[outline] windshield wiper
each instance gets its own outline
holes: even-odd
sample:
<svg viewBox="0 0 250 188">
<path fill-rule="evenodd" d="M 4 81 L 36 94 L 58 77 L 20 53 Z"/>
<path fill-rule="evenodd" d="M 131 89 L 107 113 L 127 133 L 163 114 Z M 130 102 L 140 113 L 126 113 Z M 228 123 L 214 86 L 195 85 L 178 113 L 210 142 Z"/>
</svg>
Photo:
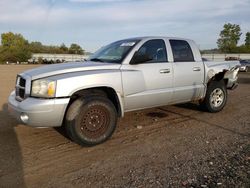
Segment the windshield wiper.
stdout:
<svg viewBox="0 0 250 188">
<path fill-rule="evenodd" d="M 90 60 L 90 61 L 99 62 L 104 62 L 104 61 L 98 58 L 93 58 L 91 59 Z"/>
</svg>

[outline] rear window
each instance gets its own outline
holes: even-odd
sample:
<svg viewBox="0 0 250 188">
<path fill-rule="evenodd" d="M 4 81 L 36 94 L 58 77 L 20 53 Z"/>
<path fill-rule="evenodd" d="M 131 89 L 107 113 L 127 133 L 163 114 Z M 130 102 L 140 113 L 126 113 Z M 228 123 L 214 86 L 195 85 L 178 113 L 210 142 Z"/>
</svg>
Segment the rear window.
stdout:
<svg viewBox="0 0 250 188">
<path fill-rule="evenodd" d="M 174 60 L 174 62 L 193 62 L 194 60 L 194 58 L 192 50 L 190 46 L 187 41 L 181 40 L 170 40 L 170 44 L 172 49 Z"/>
</svg>

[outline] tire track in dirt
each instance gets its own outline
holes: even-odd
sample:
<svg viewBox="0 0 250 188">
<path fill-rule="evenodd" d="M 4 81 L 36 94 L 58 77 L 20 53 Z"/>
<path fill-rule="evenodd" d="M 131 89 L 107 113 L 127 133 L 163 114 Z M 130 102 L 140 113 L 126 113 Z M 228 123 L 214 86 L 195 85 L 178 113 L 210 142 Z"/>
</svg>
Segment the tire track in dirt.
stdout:
<svg viewBox="0 0 250 188">
<path fill-rule="evenodd" d="M 0 185 L 9 185 L 15 187 L 22 185 L 29 187 L 107 187 L 115 186 L 120 187 L 166 187 L 170 185 L 174 187 L 180 187 L 184 181 L 205 176 L 211 168 L 210 162 L 219 165 L 222 159 L 218 156 L 223 156 L 225 160 L 231 161 L 231 154 L 240 155 L 239 151 L 244 150 L 249 143 L 250 123 L 250 86 L 247 81 L 250 76 L 244 74 L 244 83 L 239 85 L 237 90 L 229 92 L 229 100 L 225 109 L 217 114 L 201 112 L 197 106 L 193 104 L 170 106 L 148 109 L 126 114 L 125 118 L 121 119 L 113 136 L 108 142 L 91 148 L 81 147 L 71 142 L 55 129 L 36 129 L 18 125 L 9 117 L 5 111 L 0 112 L 1 124 L 0 134 L 1 148 L 0 158 L 5 160 L 0 169 Z M 5 80 L 4 87 L 0 94 L 0 105 L 6 104 L 7 97 L 14 86 L 15 77 L 16 73 L 27 68 L 15 66 L 9 71 L 9 67 L 5 66 L 0 71 L 0 79 Z M 215 171 L 217 166 L 212 166 Z"/>
</svg>

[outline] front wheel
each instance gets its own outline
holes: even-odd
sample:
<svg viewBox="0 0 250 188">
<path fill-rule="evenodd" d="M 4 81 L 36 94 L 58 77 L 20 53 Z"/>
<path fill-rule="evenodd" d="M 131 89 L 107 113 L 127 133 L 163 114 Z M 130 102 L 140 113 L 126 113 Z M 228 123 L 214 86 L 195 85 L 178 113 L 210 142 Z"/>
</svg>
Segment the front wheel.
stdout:
<svg viewBox="0 0 250 188">
<path fill-rule="evenodd" d="M 206 95 L 205 98 L 201 104 L 202 108 L 206 110 L 213 113 L 218 112 L 222 110 L 226 104 L 227 100 L 227 91 L 225 85 L 226 84 L 222 81 L 213 81 L 208 84 Z"/>
<path fill-rule="evenodd" d="M 114 131 L 116 127 L 117 121 L 117 112 L 115 107 L 111 101 L 105 97 L 99 96 L 89 97 L 78 99 L 72 103 L 67 112 L 65 122 L 65 127 L 68 134 L 71 139 L 77 143 L 84 146 L 91 146 L 99 144 L 105 141 L 110 138 Z"/>
</svg>

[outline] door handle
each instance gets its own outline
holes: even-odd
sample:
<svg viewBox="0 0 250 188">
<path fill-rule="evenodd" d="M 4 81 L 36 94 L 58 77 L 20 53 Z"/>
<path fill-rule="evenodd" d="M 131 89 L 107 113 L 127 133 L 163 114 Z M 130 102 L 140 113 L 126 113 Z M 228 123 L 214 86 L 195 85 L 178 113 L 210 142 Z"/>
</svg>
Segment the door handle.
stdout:
<svg viewBox="0 0 250 188">
<path fill-rule="evenodd" d="M 201 71 L 201 68 L 199 67 L 195 67 L 194 66 L 193 71 Z"/>
<path fill-rule="evenodd" d="M 160 70 L 160 73 L 163 74 L 170 73 L 170 69 L 164 69 Z"/>
</svg>

